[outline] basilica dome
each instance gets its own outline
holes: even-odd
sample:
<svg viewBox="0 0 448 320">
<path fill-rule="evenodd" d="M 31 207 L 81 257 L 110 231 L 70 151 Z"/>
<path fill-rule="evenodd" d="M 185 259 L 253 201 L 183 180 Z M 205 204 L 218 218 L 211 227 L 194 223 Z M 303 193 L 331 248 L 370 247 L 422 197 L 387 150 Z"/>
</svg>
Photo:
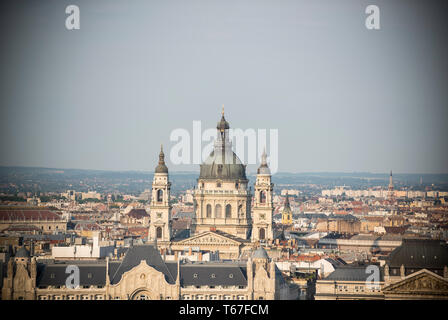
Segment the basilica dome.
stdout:
<svg viewBox="0 0 448 320">
<path fill-rule="evenodd" d="M 225 119 L 223 111 L 221 120 L 217 124 L 217 137 L 214 145 L 214 149 L 209 156 L 200 167 L 200 174 L 199 179 L 212 179 L 235 180 L 247 180 L 246 175 L 246 167 L 232 150 L 232 146 L 229 137 L 229 124 Z"/>
<path fill-rule="evenodd" d="M 232 150 L 214 150 L 204 162 L 200 167 L 200 174 L 199 179 L 217 179 L 246 180 L 246 167 Z"/>
</svg>

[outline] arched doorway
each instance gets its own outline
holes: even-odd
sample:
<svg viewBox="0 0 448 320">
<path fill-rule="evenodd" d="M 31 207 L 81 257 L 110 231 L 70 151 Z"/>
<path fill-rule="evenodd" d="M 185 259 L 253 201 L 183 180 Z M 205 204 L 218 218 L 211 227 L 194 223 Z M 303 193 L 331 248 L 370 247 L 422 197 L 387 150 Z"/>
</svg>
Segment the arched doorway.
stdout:
<svg viewBox="0 0 448 320">
<path fill-rule="evenodd" d="M 134 294 L 131 295 L 131 300 L 152 300 L 151 297 L 150 292 L 145 289 L 144 289 L 136 291 Z"/>
</svg>

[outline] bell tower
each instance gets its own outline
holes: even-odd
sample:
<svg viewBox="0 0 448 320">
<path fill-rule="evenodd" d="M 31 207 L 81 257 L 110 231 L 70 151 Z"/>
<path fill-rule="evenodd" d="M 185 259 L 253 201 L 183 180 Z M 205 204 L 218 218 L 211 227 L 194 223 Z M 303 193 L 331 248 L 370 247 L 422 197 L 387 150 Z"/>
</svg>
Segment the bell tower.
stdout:
<svg viewBox="0 0 448 320">
<path fill-rule="evenodd" d="M 390 171 L 389 182 L 387 196 L 391 201 L 394 197 L 394 187 L 393 182 L 392 171 Z"/>
<path fill-rule="evenodd" d="M 282 224 L 287 225 L 291 225 L 292 223 L 292 212 L 289 201 L 289 193 L 288 195 L 287 193 L 285 202 L 284 207 L 282 214 Z"/>
<path fill-rule="evenodd" d="M 256 183 L 254 187 L 255 195 L 254 200 L 253 215 L 252 242 L 262 241 L 269 242 L 273 240 L 273 231 L 272 220 L 274 208 L 273 203 L 273 184 L 271 181 L 271 173 L 267 163 L 266 151 L 264 149 L 261 160 L 261 164 L 257 171 Z"/>
<path fill-rule="evenodd" d="M 152 186 L 152 193 L 150 205 L 150 225 L 148 235 L 148 240 L 152 241 L 156 240 L 162 242 L 171 240 L 171 227 L 170 223 L 171 217 L 171 211 L 172 207 L 169 202 L 170 198 L 170 191 L 171 183 L 169 182 L 168 169 L 165 163 L 164 156 L 165 158 L 162 145 L 159 157 L 159 163 L 155 170 Z"/>
</svg>

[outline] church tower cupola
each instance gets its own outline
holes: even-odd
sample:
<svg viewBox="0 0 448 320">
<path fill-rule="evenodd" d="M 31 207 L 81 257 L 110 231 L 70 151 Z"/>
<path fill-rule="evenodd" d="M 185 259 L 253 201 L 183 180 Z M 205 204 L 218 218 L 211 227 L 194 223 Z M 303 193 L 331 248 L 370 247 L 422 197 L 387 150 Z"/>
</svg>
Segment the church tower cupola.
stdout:
<svg viewBox="0 0 448 320">
<path fill-rule="evenodd" d="M 168 169 L 165 163 L 165 156 L 163 151 L 163 147 L 161 144 L 161 149 L 159 155 L 159 160 L 158 165 L 155 170 L 155 173 L 168 173 Z"/>
<path fill-rule="evenodd" d="M 258 169 L 254 188 L 255 194 L 253 212 L 253 220 L 252 241 L 269 242 L 273 240 L 273 213 L 274 209 L 273 202 L 273 189 L 274 185 L 271 181 L 271 173 L 267 163 L 267 157 L 266 152 L 264 149 L 261 158 L 261 164 Z"/>
<path fill-rule="evenodd" d="M 159 163 L 155 170 L 152 186 L 152 193 L 150 205 L 150 225 L 148 235 L 148 241 L 158 241 L 162 242 L 171 240 L 171 227 L 170 223 L 171 219 L 171 211 L 172 207 L 170 203 L 170 191 L 171 183 L 169 182 L 168 169 L 165 163 L 163 148 L 162 145 L 159 155 Z"/>
<path fill-rule="evenodd" d="M 285 202 L 284 207 L 282 214 L 282 224 L 287 225 L 291 225 L 292 223 L 292 212 L 289 201 L 289 193 L 288 195 L 287 193 Z"/>
</svg>

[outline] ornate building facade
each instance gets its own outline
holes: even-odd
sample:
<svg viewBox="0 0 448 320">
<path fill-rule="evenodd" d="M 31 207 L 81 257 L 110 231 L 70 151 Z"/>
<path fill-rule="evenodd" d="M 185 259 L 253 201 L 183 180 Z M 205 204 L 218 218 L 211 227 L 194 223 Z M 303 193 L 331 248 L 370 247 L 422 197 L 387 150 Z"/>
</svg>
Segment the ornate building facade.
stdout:
<svg viewBox="0 0 448 320">
<path fill-rule="evenodd" d="M 2 291 L 2 300 L 33 300 L 240 300 L 291 299 L 298 293 L 292 289 L 284 281 L 280 272 L 263 248 L 258 248 L 247 261 L 204 263 L 164 262 L 156 246 L 149 244 L 130 247 L 123 259 L 119 261 L 103 260 L 86 262 L 78 261 L 36 262 L 35 258 L 31 259 L 27 251 L 23 248 L 18 251 L 15 258 L 10 260 Z M 68 268 L 73 271 L 74 265 L 79 272 L 79 283 L 68 286 L 69 275 Z"/>
<path fill-rule="evenodd" d="M 250 239 L 252 221 L 251 214 L 251 197 L 246 176 L 246 167 L 232 150 L 232 146 L 229 135 L 229 123 L 225 120 L 223 112 L 221 120 L 217 125 L 217 138 L 214 144 L 214 150 L 200 167 L 200 174 L 197 187 L 194 192 L 194 199 L 195 215 L 192 225 L 191 234 L 195 235 L 212 230 L 218 230 L 242 239 Z"/>
<path fill-rule="evenodd" d="M 274 241 L 273 220 L 273 184 L 271 180 L 271 173 L 267 163 L 267 156 L 265 150 L 262 155 L 260 167 L 258 168 L 255 185 L 254 208 L 251 207 L 252 197 L 246 173 L 246 167 L 232 150 L 232 145 L 229 133 L 229 124 L 226 120 L 223 112 L 220 120 L 217 124 L 217 135 L 212 152 L 200 167 L 200 174 L 193 194 L 194 212 L 189 238 L 177 238 L 173 236 L 170 223 L 171 209 L 169 202 L 170 190 L 170 184 L 168 176 L 168 169 L 165 163 L 163 151 L 159 154 L 159 163 L 155 171 L 152 191 L 151 208 L 151 220 L 149 234 L 149 241 L 157 240 L 159 248 L 169 252 L 180 253 L 188 247 L 198 248 L 202 251 L 219 252 L 221 259 L 235 259 L 257 247 L 259 242 L 270 244 Z"/>
</svg>

